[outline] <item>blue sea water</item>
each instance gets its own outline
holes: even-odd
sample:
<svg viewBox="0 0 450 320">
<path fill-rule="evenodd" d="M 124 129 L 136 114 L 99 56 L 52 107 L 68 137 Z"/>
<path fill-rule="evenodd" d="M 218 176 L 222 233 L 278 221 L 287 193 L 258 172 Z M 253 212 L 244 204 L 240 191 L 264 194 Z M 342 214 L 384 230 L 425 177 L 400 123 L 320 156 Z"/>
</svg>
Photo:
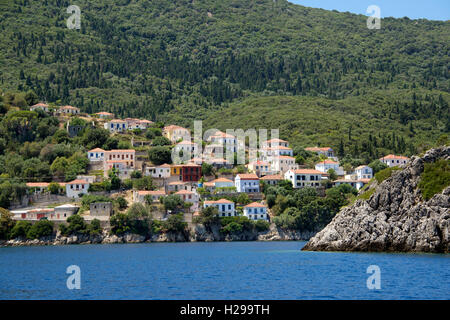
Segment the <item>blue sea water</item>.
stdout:
<svg viewBox="0 0 450 320">
<path fill-rule="evenodd" d="M 0 299 L 222 299 L 289 299 L 450 299 L 450 255 L 414 254 L 324 253 L 299 251 L 306 242 L 235 242 L 231 243 L 162 243 L 115 245 L 95 245 L 0 248 Z M 68 290 L 66 283 L 67 279 L 66 268 L 71 265 L 78 265 L 81 271 L 81 290 Z M 368 290 L 366 283 L 368 277 L 367 268 L 371 265 L 378 265 L 381 271 L 381 290 Z"/>
</svg>

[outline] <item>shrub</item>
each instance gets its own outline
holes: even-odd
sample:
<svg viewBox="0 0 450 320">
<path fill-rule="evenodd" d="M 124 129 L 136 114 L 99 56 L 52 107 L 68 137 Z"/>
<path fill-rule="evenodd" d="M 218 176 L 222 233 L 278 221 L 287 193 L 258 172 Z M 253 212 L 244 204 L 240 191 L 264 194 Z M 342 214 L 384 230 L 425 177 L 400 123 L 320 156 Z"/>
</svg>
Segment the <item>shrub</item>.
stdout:
<svg viewBox="0 0 450 320">
<path fill-rule="evenodd" d="M 259 220 L 254 223 L 255 227 L 258 232 L 263 232 L 269 230 L 270 226 L 270 225 L 267 221 L 261 220 Z"/>
<path fill-rule="evenodd" d="M 424 172 L 422 173 L 420 181 L 418 186 L 421 191 L 422 195 L 425 200 L 429 200 L 435 195 L 442 192 L 444 189 L 450 185 L 450 161 L 442 159 L 434 163 L 426 163 L 424 167 Z"/>
<path fill-rule="evenodd" d="M 115 201 L 118 205 L 120 210 L 126 209 L 128 207 L 128 203 L 126 199 L 123 197 L 118 197 Z"/>
<path fill-rule="evenodd" d="M 28 232 L 32 225 L 29 221 L 18 221 L 12 229 L 11 231 L 10 238 L 14 239 L 17 238 L 22 237 L 26 237 Z"/>
<path fill-rule="evenodd" d="M 397 167 L 390 167 L 385 169 L 384 169 L 375 174 L 375 179 L 379 182 L 377 183 L 381 183 L 392 176 L 393 172 L 396 171 L 401 170 L 401 168 Z"/>
<path fill-rule="evenodd" d="M 179 232 L 184 231 L 187 225 L 188 224 L 183 221 L 183 215 L 181 212 L 180 214 L 172 215 L 165 221 L 162 222 L 162 229 L 166 232 Z"/>
<path fill-rule="evenodd" d="M 53 222 L 46 220 L 40 220 L 31 226 L 27 233 L 27 238 L 32 239 L 37 239 L 42 237 L 51 236 L 53 233 L 53 226 L 54 226 Z"/>
<path fill-rule="evenodd" d="M 13 220 L 12 219 L 13 215 L 7 210 L 3 208 L 0 208 L 0 239 L 4 239 L 5 240 L 9 239 L 11 230 L 12 230 L 15 225 L 15 221 Z"/>
</svg>

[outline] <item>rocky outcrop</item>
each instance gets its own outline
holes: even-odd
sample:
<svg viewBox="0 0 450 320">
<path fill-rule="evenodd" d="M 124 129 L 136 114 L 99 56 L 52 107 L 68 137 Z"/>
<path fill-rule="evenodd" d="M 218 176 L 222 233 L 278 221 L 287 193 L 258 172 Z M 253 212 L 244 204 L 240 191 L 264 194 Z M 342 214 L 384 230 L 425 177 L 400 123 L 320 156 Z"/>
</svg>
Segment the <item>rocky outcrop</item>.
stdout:
<svg viewBox="0 0 450 320">
<path fill-rule="evenodd" d="M 394 172 L 392 176 L 376 187 L 375 191 L 368 201 L 358 200 L 355 204 L 340 211 L 328 226 L 310 240 L 303 250 L 316 251 L 350 251 L 421 252 L 448 253 L 450 249 L 450 237 L 449 233 L 450 215 L 450 186 L 441 193 L 436 195 L 428 201 L 424 201 L 418 186 L 425 163 L 435 162 L 439 159 L 450 160 L 450 147 L 442 147 L 428 151 L 423 157 L 413 157 L 410 162 L 401 170 Z"/>
</svg>

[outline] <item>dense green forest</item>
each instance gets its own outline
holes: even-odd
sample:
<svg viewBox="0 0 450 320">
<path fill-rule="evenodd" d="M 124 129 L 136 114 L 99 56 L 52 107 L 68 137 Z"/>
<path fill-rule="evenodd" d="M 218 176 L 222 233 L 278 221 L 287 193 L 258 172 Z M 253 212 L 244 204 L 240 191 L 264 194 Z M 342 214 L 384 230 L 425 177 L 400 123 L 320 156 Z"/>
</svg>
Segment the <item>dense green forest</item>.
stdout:
<svg viewBox="0 0 450 320">
<path fill-rule="evenodd" d="M 192 119 L 206 119 L 206 126 L 215 126 L 220 129 L 253 127 L 280 128 L 283 138 L 289 138 L 296 146 L 329 145 L 357 157 L 374 158 L 386 152 L 413 154 L 433 145 L 440 136 L 450 131 L 449 93 L 450 39 L 450 22 L 384 18 L 381 30 L 369 30 L 366 26 L 366 16 L 308 8 L 280 0 L 245 1 L 241 0 L 202 1 L 180 0 L 120 0 L 76 1 L 81 10 L 81 30 L 71 30 L 66 27 L 68 0 L 1 0 L 0 5 L 0 87 L 5 91 L 34 91 L 40 100 L 77 106 L 86 112 L 110 111 L 121 117 L 129 116 L 140 117 L 192 126 Z M 16 101 L 19 107 L 26 106 L 20 101 Z"/>
</svg>

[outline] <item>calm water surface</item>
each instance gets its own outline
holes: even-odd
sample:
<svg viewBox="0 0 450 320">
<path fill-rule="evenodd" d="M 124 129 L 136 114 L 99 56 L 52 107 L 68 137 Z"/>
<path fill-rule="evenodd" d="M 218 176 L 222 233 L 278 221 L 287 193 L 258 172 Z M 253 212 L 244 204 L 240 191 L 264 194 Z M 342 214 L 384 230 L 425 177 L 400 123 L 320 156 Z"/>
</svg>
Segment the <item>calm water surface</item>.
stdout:
<svg viewBox="0 0 450 320">
<path fill-rule="evenodd" d="M 300 251 L 305 242 L 235 242 L 231 243 L 159 243 L 143 244 L 0 248 L 0 299 L 276 299 L 450 299 L 450 255 L 410 254 L 317 253 Z M 77 264 L 81 269 L 81 290 L 68 290 L 66 284 L 66 267 Z M 378 265 L 381 270 L 381 290 L 375 291 L 367 289 L 366 281 L 369 276 L 366 272 L 369 265 Z"/>
</svg>

